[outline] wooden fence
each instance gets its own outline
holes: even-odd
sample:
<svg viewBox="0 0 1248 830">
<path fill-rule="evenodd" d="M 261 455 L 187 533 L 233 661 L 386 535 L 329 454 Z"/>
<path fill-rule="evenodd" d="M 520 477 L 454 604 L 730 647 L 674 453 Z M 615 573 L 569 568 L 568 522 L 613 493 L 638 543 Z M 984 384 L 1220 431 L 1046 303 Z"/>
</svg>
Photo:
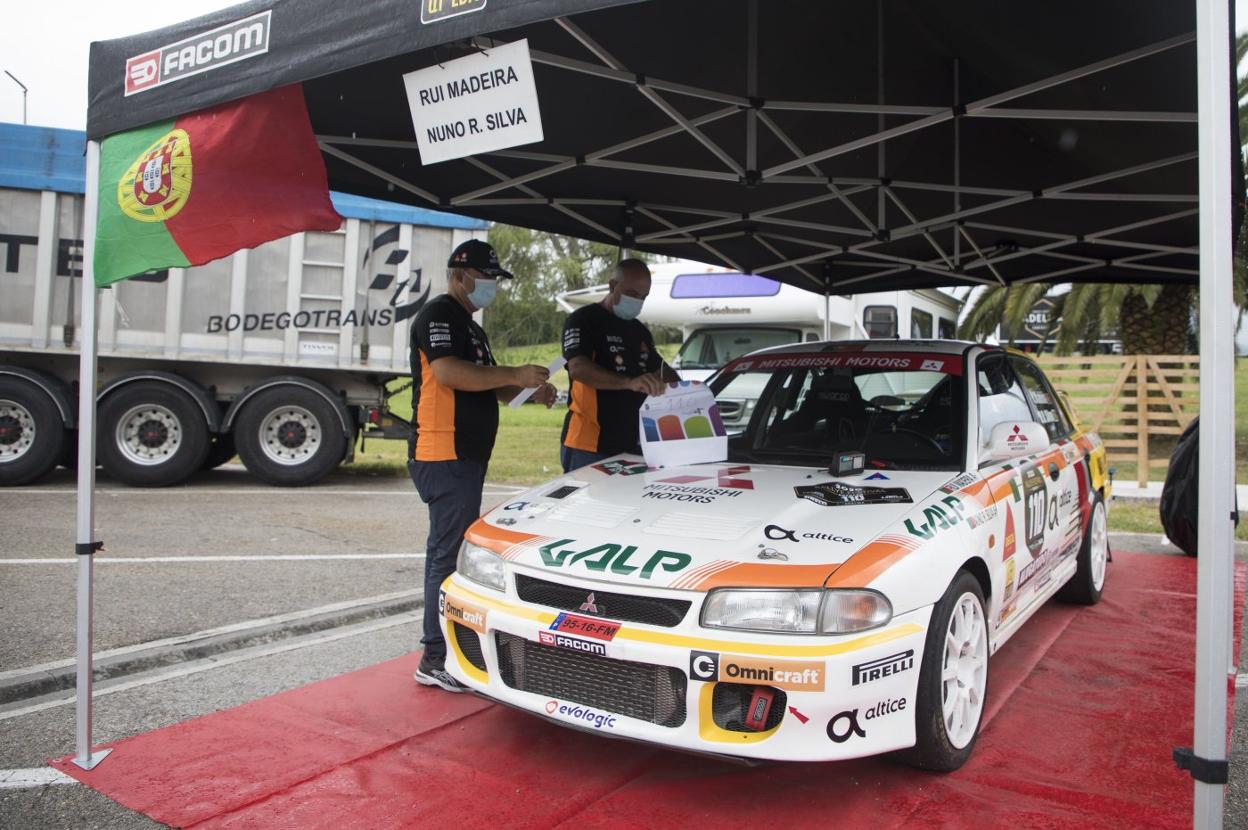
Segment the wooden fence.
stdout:
<svg viewBox="0 0 1248 830">
<path fill-rule="evenodd" d="M 1054 386 L 1065 395 L 1083 426 L 1098 433 L 1106 444 L 1111 468 L 1134 465 L 1136 479 L 1142 487 L 1151 478 L 1159 480 L 1164 477 L 1170 451 L 1179 434 L 1199 413 L 1199 357 L 1191 355 L 1130 355 L 1121 356 L 1061 357 L 1043 356 L 1039 361 Z"/>
</svg>

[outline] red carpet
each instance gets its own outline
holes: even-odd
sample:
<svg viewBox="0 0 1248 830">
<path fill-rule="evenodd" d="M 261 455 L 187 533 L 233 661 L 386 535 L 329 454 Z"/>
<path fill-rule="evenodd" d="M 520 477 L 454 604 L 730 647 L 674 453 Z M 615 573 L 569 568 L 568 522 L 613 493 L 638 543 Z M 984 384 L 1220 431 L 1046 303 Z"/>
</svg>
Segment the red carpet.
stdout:
<svg viewBox="0 0 1248 830">
<path fill-rule="evenodd" d="M 993 658 L 987 723 L 970 763 L 949 776 L 921 773 L 880 760 L 747 768 L 579 733 L 469 696 L 454 696 L 418 687 L 410 679 L 417 657 L 409 656 L 116 743 L 113 755 L 92 773 L 61 760 L 53 765 L 119 802 L 168 825 L 198 828 L 391 828 L 428 826 L 613 828 L 688 826 L 931 828 L 1190 827 L 1192 784 L 1169 760 L 1172 747 L 1192 744 L 1195 559 L 1116 553 L 1105 598 L 1090 610 L 1049 603 Z M 1236 577 L 1236 632 L 1240 626 L 1245 581 L 1242 567 Z"/>
</svg>

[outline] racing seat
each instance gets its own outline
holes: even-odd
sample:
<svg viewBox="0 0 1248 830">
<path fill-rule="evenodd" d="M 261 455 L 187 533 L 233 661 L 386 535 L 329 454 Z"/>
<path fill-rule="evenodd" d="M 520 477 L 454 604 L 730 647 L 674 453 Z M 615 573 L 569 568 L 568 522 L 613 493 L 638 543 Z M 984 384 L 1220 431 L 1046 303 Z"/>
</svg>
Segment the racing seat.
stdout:
<svg viewBox="0 0 1248 830">
<path fill-rule="evenodd" d="M 826 369 L 822 374 L 814 376 L 803 404 L 792 420 L 806 429 L 813 429 L 822 420 L 825 443 L 841 446 L 855 445 L 861 442 L 866 433 L 869 418 L 865 401 L 851 374 L 840 374 Z"/>
</svg>

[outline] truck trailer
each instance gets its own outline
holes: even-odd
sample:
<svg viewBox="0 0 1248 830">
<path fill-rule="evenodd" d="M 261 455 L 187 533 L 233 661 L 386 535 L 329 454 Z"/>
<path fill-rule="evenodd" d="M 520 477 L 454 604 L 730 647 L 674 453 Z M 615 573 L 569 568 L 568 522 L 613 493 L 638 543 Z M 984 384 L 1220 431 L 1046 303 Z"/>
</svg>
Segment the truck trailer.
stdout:
<svg viewBox="0 0 1248 830">
<path fill-rule="evenodd" d="M 130 278 L 100 292 L 97 458 L 107 476 L 133 486 L 167 486 L 238 456 L 249 471 L 267 484 L 293 486 L 311 484 L 353 455 L 357 437 L 406 438 L 411 425 L 389 411 L 387 403 L 398 391 L 392 381 L 410 376 L 408 339 L 411 319 L 427 299 L 445 291 L 446 262 L 453 247 L 469 238 L 483 238 L 488 226 L 483 221 L 333 192 L 333 204 L 344 220 L 338 231 L 294 234 L 200 267 L 166 269 Z M 79 132 L 0 123 L 0 486 L 35 482 L 59 464 L 71 466 L 76 453 L 81 273 L 85 137 Z"/>
</svg>

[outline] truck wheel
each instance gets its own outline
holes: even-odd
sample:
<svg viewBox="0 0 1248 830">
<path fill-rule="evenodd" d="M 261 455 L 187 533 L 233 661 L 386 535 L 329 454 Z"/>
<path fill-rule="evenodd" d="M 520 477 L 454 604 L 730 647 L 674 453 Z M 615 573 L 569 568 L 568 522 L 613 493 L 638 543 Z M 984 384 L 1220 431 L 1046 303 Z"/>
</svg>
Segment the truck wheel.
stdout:
<svg viewBox="0 0 1248 830">
<path fill-rule="evenodd" d="M 236 451 L 233 434 L 228 433 L 222 433 L 213 437 L 209 451 L 200 469 L 209 470 L 217 468 L 230 461 L 236 455 Z"/>
<path fill-rule="evenodd" d="M 52 399 L 35 385 L 17 378 L 5 377 L 0 379 L 0 485 L 10 486 L 21 485 L 37 480 L 53 468 L 60 457 L 65 439 L 64 423 Z"/>
<path fill-rule="evenodd" d="M 237 418 L 234 434 L 238 454 L 249 471 L 266 483 L 279 486 L 302 486 L 314 483 L 336 467 L 345 455 L 346 441 L 335 409 L 319 394 L 298 386 L 282 386 L 262 391 L 244 405 Z"/>
<path fill-rule="evenodd" d="M 208 451 L 210 442 L 207 424 L 199 407 L 190 397 L 168 384 L 156 382 L 138 382 L 123 386 L 107 396 L 99 407 L 97 449 L 100 464 L 111 477 L 130 486 L 165 486 L 179 483 L 200 469 Z"/>
</svg>

